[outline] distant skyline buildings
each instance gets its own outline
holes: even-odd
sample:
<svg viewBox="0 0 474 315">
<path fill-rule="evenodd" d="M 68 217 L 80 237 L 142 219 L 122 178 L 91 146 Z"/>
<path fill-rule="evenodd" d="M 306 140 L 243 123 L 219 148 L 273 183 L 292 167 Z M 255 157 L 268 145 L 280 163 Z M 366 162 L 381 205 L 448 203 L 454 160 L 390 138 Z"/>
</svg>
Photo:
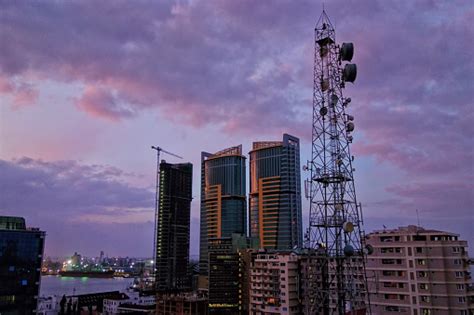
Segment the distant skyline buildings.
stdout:
<svg viewBox="0 0 474 315">
<path fill-rule="evenodd" d="M 156 254 L 155 260 L 156 268 L 156 288 L 158 291 L 169 290 L 178 290 L 189 289 L 191 286 L 188 270 L 190 243 L 190 216 L 192 196 L 192 175 L 193 167 L 191 163 L 186 163 L 172 164 L 162 160 L 160 164 L 160 174 L 159 201 L 157 227 Z"/>
<path fill-rule="evenodd" d="M 213 154 L 205 152 L 201 152 L 201 209 L 200 232 L 200 273 L 207 276 L 208 270 L 208 239 L 215 238 L 229 237 L 234 233 L 247 235 L 247 231 L 246 227 L 247 223 L 246 168 L 246 157 L 242 155 L 242 146 L 240 145 L 222 150 Z"/>
<path fill-rule="evenodd" d="M 284 250 L 302 247 L 302 204 L 300 166 L 300 153 L 299 138 L 284 133 L 282 141 L 265 141 L 253 142 L 252 149 L 249 153 L 250 159 L 250 173 L 249 212 L 250 237 L 259 238 L 261 248 Z"/>
</svg>

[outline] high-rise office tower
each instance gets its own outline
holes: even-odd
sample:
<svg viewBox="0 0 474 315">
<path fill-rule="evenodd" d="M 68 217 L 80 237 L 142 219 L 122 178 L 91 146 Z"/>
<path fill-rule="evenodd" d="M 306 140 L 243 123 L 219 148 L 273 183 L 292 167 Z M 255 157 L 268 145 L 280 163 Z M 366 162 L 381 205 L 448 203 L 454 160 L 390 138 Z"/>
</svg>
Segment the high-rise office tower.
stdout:
<svg viewBox="0 0 474 315">
<path fill-rule="evenodd" d="M 18 315 L 29 314 L 35 314 L 37 310 L 41 273 L 40 275 L 44 247 L 45 233 L 35 228 L 26 228 L 25 219 L 20 217 L 14 217 L 0 216 L 0 314 Z"/>
<path fill-rule="evenodd" d="M 435 230 L 426 229 L 416 226 L 394 228 L 376 231 L 367 235 L 367 243 L 373 247 L 373 254 L 368 257 L 367 270 L 370 296 L 373 314 L 448 315 L 466 315 L 473 314 L 474 310 L 472 283 L 470 268 L 472 261 L 468 255 L 467 249 L 468 245 L 466 241 L 460 239 L 458 234 Z"/>
<path fill-rule="evenodd" d="M 260 248 L 284 250 L 302 247 L 302 222 L 301 195 L 299 139 L 287 134 L 283 134 L 283 141 L 254 142 L 250 157 L 250 236 L 260 239 Z"/>
<path fill-rule="evenodd" d="M 157 223 L 156 258 L 156 290 L 161 291 L 178 290 L 190 288 L 190 277 L 188 271 L 190 236 L 190 210 L 192 198 L 192 163 L 172 164 L 162 161 L 160 164 L 159 210 Z"/>
<path fill-rule="evenodd" d="M 208 239 L 212 238 L 231 237 L 232 233 L 246 234 L 246 179 L 245 158 L 242 154 L 242 145 L 225 149 L 214 154 L 202 152 L 201 159 L 201 211 L 200 234 L 200 275 L 208 276 Z"/>
</svg>

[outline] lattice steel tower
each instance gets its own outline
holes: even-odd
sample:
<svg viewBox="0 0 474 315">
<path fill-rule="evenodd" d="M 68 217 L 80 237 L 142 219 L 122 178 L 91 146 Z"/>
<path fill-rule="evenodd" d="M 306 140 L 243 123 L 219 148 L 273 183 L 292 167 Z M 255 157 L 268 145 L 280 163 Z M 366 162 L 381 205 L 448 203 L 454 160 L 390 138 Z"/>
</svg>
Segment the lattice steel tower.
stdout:
<svg viewBox="0 0 474 315">
<path fill-rule="evenodd" d="M 343 95 L 343 90 L 347 82 L 354 82 L 357 72 L 356 64 L 345 63 L 352 61 L 353 51 L 353 43 L 336 44 L 335 30 L 324 10 L 315 29 L 313 109 L 312 140 L 312 158 L 304 168 L 310 172 L 311 176 L 305 183 L 306 194 L 310 201 L 310 210 L 309 227 L 305 237 L 306 247 L 310 248 L 310 257 L 306 270 L 307 288 L 306 314 L 356 314 L 371 313 L 368 299 L 364 257 L 368 250 L 364 245 L 361 206 L 357 203 L 352 166 L 353 158 L 350 152 L 351 134 L 354 129 L 353 117 L 345 112 L 351 100 Z"/>
</svg>

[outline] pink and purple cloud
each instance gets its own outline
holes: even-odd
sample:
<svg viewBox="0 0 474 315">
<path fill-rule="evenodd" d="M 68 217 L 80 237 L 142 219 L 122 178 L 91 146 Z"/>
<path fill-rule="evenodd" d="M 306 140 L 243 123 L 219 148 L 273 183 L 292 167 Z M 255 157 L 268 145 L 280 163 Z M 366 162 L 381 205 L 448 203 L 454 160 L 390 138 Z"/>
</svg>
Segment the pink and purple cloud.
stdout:
<svg viewBox="0 0 474 315">
<path fill-rule="evenodd" d="M 0 92 L 1 110 L 6 116 L 15 111 L 27 116 L 44 93 L 40 82 L 47 81 L 78 87 L 65 105 L 69 111 L 79 111 L 98 124 L 139 124 L 143 115 L 158 115 L 158 123 L 171 122 L 176 128 L 161 131 L 171 135 L 180 129 L 190 133 L 207 128 L 225 135 L 232 143 L 217 143 L 221 147 L 254 141 L 257 135 L 277 140 L 283 131 L 297 135 L 309 146 L 311 117 L 313 29 L 323 5 L 309 1 L 186 1 L 151 3 L 146 1 L 82 2 L 7 2 L 0 3 Z M 338 41 L 354 41 L 359 72 L 355 85 L 346 88 L 354 103 L 349 109 L 356 118 L 356 139 L 353 150 L 370 174 L 356 173 L 358 185 L 370 192 L 369 176 L 385 177 L 384 196 L 366 194 L 366 221 L 383 213 L 394 219 L 393 224 L 412 222 L 414 209 L 419 209 L 430 218 L 427 223 L 437 228 L 453 228 L 472 242 L 474 195 L 473 179 L 474 163 L 473 128 L 474 31 L 470 23 L 474 17 L 474 5 L 468 2 L 400 1 L 373 1 L 333 1 L 325 7 L 336 26 Z M 69 211 L 67 217 L 94 226 L 95 230 L 111 230 L 106 219 L 121 225 L 124 217 L 136 224 L 150 224 L 139 211 L 152 207 L 150 190 L 133 186 L 130 178 L 122 174 L 106 175 L 104 167 L 94 167 L 77 161 L 61 162 L 62 156 L 46 161 L 20 158 L 26 154 L 17 148 L 2 154 L 2 190 L 8 188 L 9 193 L 0 198 L 0 211 L 34 217 L 33 223 L 49 227 L 48 214 Z M 108 161 L 97 158 L 98 146 L 88 146 L 88 161 L 105 166 Z M 13 124 L 4 117 L 1 137 L 6 137 Z M 21 198 L 20 191 L 45 203 L 24 204 L 29 198 Z M 55 173 L 54 169 L 61 166 L 71 169 L 62 177 Z M 25 175 L 39 178 L 35 185 L 24 183 Z M 399 174 L 396 180 L 391 174 L 376 172 L 387 168 Z M 106 194 L 86 193 L 96 185 Z M 83 171 L 83 177 L 71 187 L 65 187 Z M 24 130 L 42 134 L 41 130 L 25 125 Z M 458 225 L 445 223 L 455 218 L 465 223 Z M 188 141 L 207 145 L 191 135 Z M 62 119 L 52 111 L 47 119 Z M 49 185 L 50 195 L 41 184 L 42 180 Z M 138 242 L 139 238 L 130 231 L 126 234 Z M 77 133 L 84 132 L 76 121 Z M 3 172 L 9 172 L 7 184 Z M 104 134 L 106 128 L 97 128 Z M 126 170 L 135 173 L 135 167 Z"/>
</svg>

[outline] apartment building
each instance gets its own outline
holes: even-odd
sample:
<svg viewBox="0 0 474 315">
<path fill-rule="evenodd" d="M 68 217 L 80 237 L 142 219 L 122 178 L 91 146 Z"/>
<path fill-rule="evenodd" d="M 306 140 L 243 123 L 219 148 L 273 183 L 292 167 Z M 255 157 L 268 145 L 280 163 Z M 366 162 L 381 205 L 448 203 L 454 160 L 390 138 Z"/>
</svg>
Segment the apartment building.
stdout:
<svg viewBox="0 0 474 315">
<path fill-rule="evenodd" d="M 470 271 L 470 262 L 467 250 L 467 241 L 461 240 L 458 234 L 448 232 L 426 229 L 416 226 L 408 226 L 394 229 L 387 229 L 376 231 L 367 235 L 367 243 L 373 247 L 374 253 L 368 256 L 367 267 L 367 274 L 371 303 L 372 314 L 389 314 L 400 313 L 414 315 L 473 315 L 472 282 Z"/>
<path fill-rule="evenodd" d="M 254 315 L 287 314 L 300 314 L 302 310 L 300 299 L 300 278 L 299 274 L 300 264 L 300 255 L 294 252 L 278 252 L 274 253 L 262 252 L 258 252 L 253 254 L 250 272 L 250 301 L 249 314 Z"/>
</svg>

